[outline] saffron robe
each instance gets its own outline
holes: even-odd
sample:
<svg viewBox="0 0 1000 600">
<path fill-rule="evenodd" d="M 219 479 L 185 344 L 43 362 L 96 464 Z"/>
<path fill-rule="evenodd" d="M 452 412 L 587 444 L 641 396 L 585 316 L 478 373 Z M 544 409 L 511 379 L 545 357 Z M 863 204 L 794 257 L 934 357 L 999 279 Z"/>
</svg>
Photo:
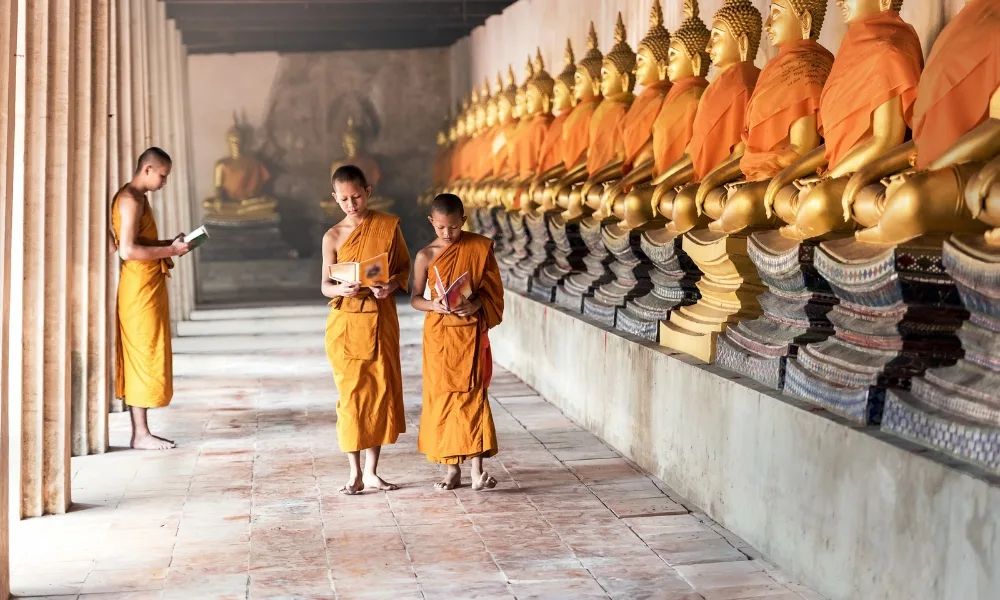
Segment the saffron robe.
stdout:
<svg viewBox="0 0 1000 600">
<path fill-rule="evenodd" d="M 520 177 L 531 177 L 537 172 L 539 163 L 539 155 L 547 133 L 552 118 L 550 114 L 539 114 L 534 116 L 518 138 L 514 153 L 517 163 L 517 172 Z"/>
<path fill-rule="evenodd" d="M 270 173 L 262 162 L 249 156 L 240 156 L 236 158 L 224 159 L 220 164 L 222 171 L 221 186 L 229 198 L 236 200 L 246 200 L 258 197 L 262 187 L 270 178 Z"/>
<path fill-rule="evenodd" d="M 820 124 L 830 168 L 834 167 L 858 144 L 870 137 L 872 116 L 878 107 L 897 96 L 901 100 L 905 122 L 909 128 L 912 124 L 913 107 L 923 64 L 923 56 L 918 36 L 913 27 L 902 20 L 898 13 L 888 10 L 851 25 L 842 41 L 821 98 Z"/>
<path fill-rule="evenodd" d="M 563 136 L 562 160 L 567 169 L 571 169 L 585 159 L 589 143 L 591 123 L 594 113 L 601 100 L 600 98 L 594 98 L 577 105 L 568 116 L 564 126 Z"/>
<path fill-rule="evenodd" d="M 808 39 L 782 44 L 779 48 L 779 54 L 768 62 L 761 71 L 747 108 L 746 127 L 742 137 L 747 149 L 740 164 L 747 181 L 759 181 L 772 178 L 788 165 L 779 160 L 787 147 L 790 129 L 798 119 L 818 113 L 825 83 L 830 73 L 834 58 L 830 52 L 814 40 Z"/>
<path fill-rule="evenodd" d="M 445 464 L 458 464 L 473 456 L 491 457 L 498 452 L 498 444 L 487 392 L 492 367 L 486 332 L 501 322 L 503 313 L 503 290 L 500 273 L 493 252 L 493 241 L 477 234 L 464 231 L 459 240 L 444 248 L 428 268 L 429 274 L 439 273 L 447 285 L 465 272 L 469 273 L 472 292 L 482 303 L 482 309 L 471 318 L 427 312 L 423 332 L 423 402 L 418 439 L 418 450 L 426 455 L 429 461 Z M 432 297 L 437 297 L 432 285 Z"/>
<path fill-rule="evenodd" d="M 331 364 L 339 397 L 337 404 L 337 432 L 340 451 L 351 452 L 394 443 L 405 428 L 400 357 L 399 327 L 395 297 L 378 300 L 365 289 L 357 298 L 335 298 L 330 302 L 331 310 L 327 319 L 325 343 L 327 356 Z M 362 223 L 355 229 L 337 252 L 337 262 L 358 262 L 387 252 L 390 276 L 405 291 L 408 284 L 410 265 L 409 255 L 399 227 L 399 218 L 371 210 Z"/>
<path fill-rule="evenodd" d="M 454 183 L 466 177 L 464 159 L 468 142 L 468 138 L 459 138 L 453 146 L 450 158 L 449 175 L 449 183 Z"/>
<path fill-rule="evenodd" d="M 653 124 L 654 176 L 658 176 L 683 156 L 691 140 L 694 121 L 702 95 L 709 84 L 704 77 L 697 76 L 685 78 L 673 83 Z"/>
<path fill-rule="evenodd" d="M 548 126 L 543 143 L 539 151 L 537 169 L 537 173 L 543 173 L 561 164 L 563 158 L 562 153 L 564 126 L 569 116 L 574 109 L 571 107 L 554 118 Z"/>
<path fill-rule="evenodd" d="M 755 86 L 760 72 L 752 63 L 740 62 L 724 71 L 706 88 L 699 104 L 693 128 L 689 150 L 695 174 L 695 182 L 699 181 L 727 157 L 731 154 L 736 145 L 740 142 L 745 126 L 746 108 Z"/>
<path fill-rule="evenodd" d="M 624 125 L 626 115 L 634 99 L 633 95 L 629 93 L 617 98 L 605 98 L 596 109 L 591 120 L 590 135 L 587 158 L 587 169 L 589 175 L 593 175 L 620 157 L 624 156 Z"/>
<path fill-rule="evenodd" d="M 624 155 L 623 174 L 627 174 L 633 169 L 635 161 L 642 150 L 652 138 L 653 126 L 665 98 L 671 87 L 669 80 L 664 80 L 643 89 L 635 98 L 624 119 L 623 126 L 623 145 Z"/>
<path fill-rule="evenodd" d="M 116 377 L 115 381 L 116 397 L 123 398 L 127 405 L 145 408 L 167 407 L 172 398 L 172 353 L 167 279 L 173 264 L 169 258 L 154 260 L 122 260 L 117 295 Z M 150 240 L 159 240 L 158 232 L 149 202 L 145 200 L 143 213 L 139 219 L 137 237 Z M 119 191 L 113 199 L 111 208 L 112 226 L 116 241 L 121 239 L 121 220 L 118 210 Z"/>
<path fill-rule="evenodd" d="M 989 117 L 989 102 L 1000 85 L 1000 5 L 994 0 L 972 0 L 945 27 L 935 42 L 922 75 L 914 108 L 913 138 L 917 149 L 917 168 L 923 169 L 938 158 L 963 135 L 974 129 Z"/>
</svg>

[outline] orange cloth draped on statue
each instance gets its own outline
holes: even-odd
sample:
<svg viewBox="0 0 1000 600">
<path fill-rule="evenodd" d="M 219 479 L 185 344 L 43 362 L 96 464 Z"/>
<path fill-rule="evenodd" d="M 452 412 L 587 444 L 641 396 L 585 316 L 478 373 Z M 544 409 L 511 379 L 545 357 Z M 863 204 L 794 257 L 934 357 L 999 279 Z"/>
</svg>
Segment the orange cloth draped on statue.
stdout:
<svg viewBox="0 0 1000 600">
<path fill-rule="evenodd" d="M 652 138 L 653 126 L 664 100 L 672 86 L 669 80 L 664 80 L 643 89 L 635 98 L 625 117 L 623 125 L 623 137 L 624 157 L 623 174 L 627 174 L 634 166 L 634 162 L 643 148 Z"/>
<path fill-rule="evenodd" d="M 334 372 L 334 378 L 339 394 L 337 405 L 337 434 L 341 451 L 348 452 L 394 443 L 400 433 L 405 432 L 399 338 L 400 332 L 394 296 L 379 300 L 366 290 L 356 298 L 337 298 L 332 300 L 326 328 L 326 353 Z M 410 265 L 409 255 L 399 227 L 399 218 L 371 210 L 362 223 L 355 229 L 337 252 L 337 262 L 355 262 L 374 257 L 384 252 L 388 254 L 390 277 L 397 280 L 401 289 L 405 291 L 408 284 Z"/>
<path fill-rule="evenodd" d="M 563 129 L 563 135 L 562 160 L 567 169 L 571 169 L 587 158 L 587 154 L 590 136 L 591 123 L 595 111 L 601 100 L 600 98 L 594 98 L 577 105 L 568 116 Z"/>
<path fill-rule="evenodd" d="M 490 141 L 490 145 L 486 150 L 491 159 L 492 169 L 492 173 L 495 177 L 504 178 L 508 177 L 509 173 L 508 168 L 508 161 L 510 157 L 510 153 L 508 150 L 508 144 L 512 143 L 513 136 L 518 123 L 515 121 L 499 127 Z"/>
<path fill-rule="evenodd" d="M 530 125 L 530 119 L 529 118 L 519 119 L 514 127 L 513 132 L 508 135 L 506 145 L 503 151 L 507 156 L 505 165 L 504 178 L 507 179 L 518 176 L 518 157 L 516 151 L 519 141 Z"/>
<path fill-rule="evenodd" d="M 923 56 L 918 36 L 913 27 L 902 20 L 898 13 L 890 10 L 850 25 L 842 41 L 821 98 L 820 123 L 828 161 L 831 168 L 836 166 L 850 150 L 869 136 L 873 114 L 878 107 L 897 96 L 901 99 L 906 126 L 911 126 L 914 104 L 923 63 Z"/>
<path fill-rule="evenodd" d="M 454 183 L 459 180 L 465 178 L 464 166 L 465 166 L 464 160 L 468 139 L 458 139 L 453 147 L 450 158 L 450 174 L 449 183 Z"/>
<path fill-rule="evenodd" d="M 487 129 L 478 137 L 480 141 L 476 151 L 477 169 L 476 179 L 479 180 L 494 176 L 493 167 L 493 159 L 491 149 L 493 141 L 499 131 L 499 127 L 495 125 Z"/>
<path fill-rule="evenodd" d="M 545 140 L 549 125 L 552 120 L 551 114 L 538 114 L 533 117 L 519 138 L 515 150 L 515 154 L 517 162 L 517 169 L 519 177 L 529 177 L 534 175 L 538 169 L 540 152 Z"/>
<path fill-rule="evenodd" d="M 747 108 L 746 127 L 742 137 L 747 150 L 739 163 L 747 181 L 758 181 L 772 178 L 791 163 L 785 156 L 791 127 L 797 120 L 818 113 L 823 89 L 834 60 L 832 53 L 811 38 L 780 45 L 778 55 L 770 60 L 761 71 Z"/>
<path fill-rule="evenodd" d="M 543 173 L 554 168 L 562 163 L 562 151 L 564 132 L 564 125 L 574 108 L 570 108 L 554 118 L 548 125 L 544 140 L 539 152 L 538 158 L 537 173 Z"/>
<path fill-rule="evenodd" d="M 696 183 L 729 155 L 740 141 L 745 127 L 746 108 L 761 71 L 750 63 L 741 62 L 723 71 L 715 80 L 710 83 L 703 93 L 693 127 L 689 151 L 693 164 Z"/>
<path fill-rule="evenodd" d="M 626 115 L 635 97 L 630 94 L 623 94 L 618 98 L 605 98 L 596 109 L 591 121 L 589 142 L 587 158 L 587 169 L 589 174 L 593 175 L 617 159 L 624 157 L 624 124 Z"/>
<path fill-rule="evenodd" d="M 458 240 L 443 250 L 428 268 L 431 282 L 438 272 L 447 284 L 468 271 L 473 294 L 482 302 L 482 310 L 471 318 L 427 312 L 423 332 L 423 402 L 418 439 L 418 450 L 426 455 L 429 461 L 446 464 L 458 464 L 473 456 L 491 457 L 497 453 L 498 445 L 487 393 L 492 367 L 488 344 L 487 331 L 501 322 L 503 314 L 503 290 L 500 273 L 493 252 L 493 240 L 465 231 Z"/>
<path fill-rule="evenodd" d="M 115 388 L 116 397 L 123 399 L 127 405 L 146 408 L 166 407 L 172 399 L 172 353 L 167 279 L 173 264 L 169 258 L 154 260 L 122 260 L 117 295 L 117 326 Z M 149 240 L 159 240 L 158 232 L 148 199 L 139 218 L 137 237 Z M 120 240 L 121 224 L 118 208 L 119 191 L 113 199 L 111 210 L 112 226 L 116 241 Z"/>
<path fill-rule="evenodd" d="M 248 156 L 237 156 L 239 157 L 226 159 L 221 162 L 222 174 L 221 186 L 229 198 L 236 200 L 244 200 L 253 198 L 259 193 L 261 188 L 270 178 L 270 173 L 262 162 Z"/>
<path fill-rule="evenodd" d="M 683 156 L 691 140 L 694 122 L 701 97 L 709 83 L 704 77 L 697 76 L 685 78 L 673 83 L 656 117 L 653 127 L 654 177 L 662 174 L 664 170 Z"/>
<path fill-rule="evenodd" d="M 962 136 L 975 128 L 989 117 L 989 105 L 991 98 L 1000 85 L 1000 5 L 994 0 L 972 0 L 946 26 L 936 40 L 922 75 L 914 110 L 913 138 L 917 148 L 917 167 L 922 169 L 938 158 Z"/>
</svg>

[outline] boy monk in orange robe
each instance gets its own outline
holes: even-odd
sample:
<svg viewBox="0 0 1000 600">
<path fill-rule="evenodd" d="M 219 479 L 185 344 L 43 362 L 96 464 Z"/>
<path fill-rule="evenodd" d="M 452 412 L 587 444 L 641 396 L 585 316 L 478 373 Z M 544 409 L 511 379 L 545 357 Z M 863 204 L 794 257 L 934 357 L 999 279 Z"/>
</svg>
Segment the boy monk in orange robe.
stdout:
<svg viewBox="0 0 1000 600">
<path fill-rule="evenodd" d="M 393 490 L 398 488 L 376 475 L 381 445 L 395 443 L 400 433 L 405 432 L 398 319 L 393 293 L 399 289 L 406 290 L 409 276 L 409 255 L 396 217 L 368 209 L 367 202 L 372 192 L 362 171 L 352 164 L 337 168 L 332 177 L 333 195 L 346 216 L 323 236 L 324 265 L 365 260 L 388 253 L 388 283 L 362 288 L 356 283 L 339 283 L 329 279 L 325 269 L 322 276 L 322 293 L 332 301 L 326 328 L 326 352 L 333 369 L 339 396 L 337 407 L 337 434 L 341 451 L 348 453 L 350 472 L 348 480 L 340 491 L 351 496 L 366 488 Z M 362 475 L 360 461 L 360 450 L 366 450 L 365 467 Z"/>
<path fill-rule="evenodd" d="M 171 171 L 172 161 L 162 149 L 152 147 L 141 154 L 132 180 L 117 192 L 112 201 L 111 212 L 113 240 L 109 245 L 113 251 L 115 242 L 122 262 L 117 295 L 116 393 L 129 407 L 132 423 L 131 447 L 135 449 L 161 450 L 175 447 L 175 442 L 152 435 L 148 427 L 147 409 L 167 406 L 172 398 L 172 356 L 167 279 L 173 264 L 171 257 L 185 255 L 190 249 L 182 232 L 173 239 L 160 240 L 147 194 L 162 189 Z"/>
<path fill-rule="evenodd" d="M 449 466 L 445 478 L 434 486 L 439 490 L 451 490 L 460 485 L 461 475 L 460 464 L 468 460 L 472 462 L 471 476 L 473 490 L 495 488 L 496 480 L 483 470 L 482 460 L 497 454 L 498 445 L 487 392 L 492 374 L 492 361 L 487 332 L 501 322 L 503 310 L 503 291 L 499 269 L 493 253 L 493 240 L 462 230 L 465 219 L 461 198 L 451 194 L 441 194 L 433 200 L 429 219 L 435 230 L 436 240 L 417 254 L 411 306 L 426 313 L 423 340 L 423 403 L 417 448 L 431 461 Z M 443 285 L 447 286 L 467 272 L 472 295 L 449 309 L 432 285 L 431 301 L 424 298 L 425 285 L 440 276 Z"/>
</svg>

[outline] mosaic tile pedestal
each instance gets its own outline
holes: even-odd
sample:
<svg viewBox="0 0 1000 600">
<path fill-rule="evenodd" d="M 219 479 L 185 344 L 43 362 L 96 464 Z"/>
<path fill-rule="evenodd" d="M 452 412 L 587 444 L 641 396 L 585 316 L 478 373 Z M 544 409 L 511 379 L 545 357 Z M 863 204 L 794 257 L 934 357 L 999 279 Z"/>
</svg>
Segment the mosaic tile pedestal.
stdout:
<svg viewBox="0 0 1000 600">
<path fill-rule="evenodd" d="M 653 288 L 650 279 L 652 264 L 641 248 L 641 232 L 636 230 L 624 230 L 616 222 L 601 227 L 602 237 L 605 247 L 614 260 L 609 267 L 615 278 L 596 288 L 592 296 L 584 298 L 582 310 L 585 314 L 610 327 L 615 327 L 617 310 L 624 307 L 626 302 L 648 293 Z"/>
<path fill-rule="evenodd" d="M 1000 474 L 1000 249 L 986 246 L 982 236 L 955 236 L 944 243 L 942 263 L 954 280 L 963 303 L 971 315 L 958 332 L 965 356 L 953 366 L 929 369 L 924 376 L 912 379 L 910 391 L 892 390 L 888 394 L 882 422 L 883 430 L 942 451 Z"/>
<path fill-rule="evenodd" d="M 472 223 L 475 231 L 484 236 L 493 239 L 496 244 L 501 237 L 501 233 L 494 218 L 492 212 L 488 209 L 478 208 L 473 211 Z"/>
<path fill-rule="evenodd" d="M 612 280 L 613 274 L 609 268 L 613 260 L 604 243 L 601 230 L 601 222 L 591 217 L 586 217 L 579 223 L 579 232 L 588 252 L 582 259 L 584 270 L 566 276 L 556 290 L 555 295 L 555 300 L 558 305 L 579 313 L 583 310 L 583 298 L 592 294 L 595 288 Z"/>
<path fill-rule="evenodd" d="M 764 314 L 758 319 L 740 322 L 726 330 L 718 342 L 717 364 L 729 370 L 739 373 L 778 390 L 783 389 L 787 358 L 796 356 L 801 345 L 825 340 L 835 332 L 827 314 L 838 301 L 829 285 L 816 271 L 813 258 L 819 242 L 812 240 L 802 243 L 782 237 L 778 231 L 759 231 L 750 236 L 747 249 L 751 260 L 757 268 L 760 278 L 769 289 L 758 299 Z"/>
<path fill-rule="evenodd" d="M 922 374 L 929 368 L 952 364 L 963 354 L 955 333 L 968 315 L 961 303 L 957 289 L 942 265 L 942 239 L 927 236 L 901 246 L 881 246 L 857 243 L 853 237 L 819 244 L 814 260 L 817 272 L 828 282 L 840 302 L 827 314 L 835 329 L 835 335 L 824 341 L 801 346 L 797 356 L 787 362 L 785 392 L 818 405 L 858 423 L 880 423 L 887 388 L 909 389 L 911 379 Z"/>
<path fill-rule="evenodd" d="M 654 342 L 659 341 L 660 322 L 669 319 L 670 311 L 679 306 L 695 303 L 701 297 L 695 285 L 702 273 L 681 248 L 683 237 L 668 233 L 664 228 L 642 233 L 640 237 L 640 247 L 645 256 L 649 258 L 653 267 L 649 276 L 652 289 L 644 295 L 626 301 L 625 306 L 617 309 L 615 327 L 623 331 Z"/>
<path fill-rule="evenodd" d="M 494 251 L 496 259 L 502 271 L 504 267 L 504 261 L 513 251 L 513 245 L 514 235 L 509 218 L 508 214 L 503 207 L 489 209 L 497 226 L 498 232 L 498 236 L 496 239 Z"/>
<path fill-rule="evenodd" d="M 762 313 L 757 297 L 767 289 L 760 281 L 756 268 L 750 260 L 747 251 L 747 241 L 752 230 L 729 235 L 713 232 L 706 228 L 693 230 L 683 235 L 682 247 L 684 251 L 704 274 L 696 284 L 701 296 L 697 303 L 671 311 L 669 321 L 660 323 L 660 344 L 710 363 L 716 359 L 717 340 L 727 327 L 741 321 L 755 319 Z"/>
<path fill-rule="evenodd" d="M 552 253 L 554 246 L 548 228 L 545 216 L 530 214 L 524 217 L 524 222 L 529 234 L 530 239 L 526 248 L 527 256 L 516 264 L 510 273 L 509 277 L 511 289 L 523 294 L 529 294 L 532 280 L 544 266 L 552 262 Z"/>
<path fill-rule="evenodd" d="M 271 219 L 236 223 L 205 220 L 205 227 L 211 239 L 198 250 L 202 262 L 210 262 L 269 259 L 285 259 L 298 257 L 298 253 L 283 238 L 279 227 L 280 217 Z"/>
<path fill-rule="evenodd" d="M 524 280 L 525 289 L 519 289 L 512 278 L 516 265 L 528 256 L 528 245 L 530 241 L 530 233 L 527 228 L 524 216 L 516 212 L 507 212 L 507 218 L 511 228 L 512 238 L 510 244 L 510 251 L 505 254 L 503 258 L 498 261 L 505 287 L 523 294 L 527 293 L 527 281 Z"/>
<path fill-rule="evenodd" d="M 532 297 L 545 302 L 554 302 L 558 286 L 567 276 L 585 270 L 583 258 L 587 253 L 587 249 L 581 237 L 578 224 L 568 224 L 556 211 L 546 215 L 547 229 L 552 242 L 551 261 L 541 267 L 531 281 L 529 293 Z"/>
</svg>

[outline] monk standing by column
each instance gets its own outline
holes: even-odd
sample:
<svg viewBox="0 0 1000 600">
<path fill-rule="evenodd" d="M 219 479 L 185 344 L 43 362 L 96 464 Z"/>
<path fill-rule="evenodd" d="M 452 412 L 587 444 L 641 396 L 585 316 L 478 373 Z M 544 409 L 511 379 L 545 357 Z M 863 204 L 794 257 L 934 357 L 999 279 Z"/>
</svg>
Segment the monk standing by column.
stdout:
<svg viewBox="0 0 1000 600">
<path fill-rule="evenodd" d="M 434 485 L 437 490 L 451 490 L 460 485 L 461 475 L 460 464 L 468 460 L 472 463 L 471 479 L 473 490 L 492 489 L 497 481 L 483 469 L 482 460 L 497 454 L 498 444 L 487 393 L 492 373 L 492 361 L 487 332 L 501 322 L 503 310 L 503 287 L 491 240 L 474 233 L 462 231 L 465 219 L 461 198 L 451 194 L 441 194 L 432 201 L 430 218 L 437 239 L 417 254 L 411 306 L 426 313 L 423 340 L 423 403 L 417 448 L 431 461 L 445 465 L 449 468 L 444 479 Z M 456 306 L 447 306 L 439 293 L 435 292 L 431 301 L 423 297 L 428 280 L 436 283 L 439 275 L 443 285 L 450 286 L 463 275 L 467 273 L 469 297 L 460 300 Z"/>
<path fill-rule="evenodd" d="M 332 174 L 333 195 L 346 217 L 324 235 L 322 246 L 324 265 L 321 290 L 332 301 L 326 328 L 326 352 L 333 369 L 339 396 L 337 407 L 337 432 L 340 450 L 349 454 L 350 472 L 347 482 L 339 491 L 352 496 L 367 488 L 395 490 L 398 486 L 386 482 L 376 474 L 381 446 L 394 443 L 405 430 L 400 355 L 400 331 L 393 292 L 407 289 L 410 269 L 410 259 L 399 225 L 400 218 L 368 209 L 367 202 L 372 190 L 361 170 L 354 165 L 344 165 Z M 357 284 L 339 283 L 329 279 L 325 266 L 343 262 L 359 262 L 382 255 L 388 253 L 389 283 L 362 288 Z M 360 457 L 362 449 L 366 452 L 364 471 L 362 475 Z"/>
<path fill-rule="evenodd" d="M 163 188 L 171 171 L 172 161 L 163 150 L 153 147 L 141 153 L 133 179 L 117 192 L 112 201 L 111 213 L 112 227 L 119 255 L 122 260 L 117 299 L 118 334 L 116 348 L 116 396 L 123 399 L 130 409 L 132 424 L 131 447 L 135 449 L 160 450 L 176 447 L 174 442 L 152 434 L 148 428 L 147 409 L 167 406 L 172 398 L 172 355 L 167 283 L 169 269 L 173 267 L 172 257 L 185 255 L 190 249 L 182 233 L 170 240 L 160 240 L 147 195 Z"/>
</svg>

